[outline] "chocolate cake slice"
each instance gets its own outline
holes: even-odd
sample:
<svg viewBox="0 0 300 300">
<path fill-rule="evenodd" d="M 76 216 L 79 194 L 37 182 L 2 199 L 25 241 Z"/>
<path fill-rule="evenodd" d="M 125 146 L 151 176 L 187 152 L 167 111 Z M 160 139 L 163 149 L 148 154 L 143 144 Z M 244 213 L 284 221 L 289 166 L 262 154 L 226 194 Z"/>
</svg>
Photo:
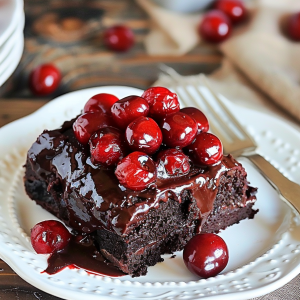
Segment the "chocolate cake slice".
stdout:
<svg viewBox="0 0 300 300">
<path fill-rule="evenodd" d="M 186 243 L 197 233 L 210 232 L 217 232 L 246 218 L 253 218 L 257 211 L 252 208 L 256 200 L 256 189 L 248 185 L 246 170 L 231 155 L 224 156 L 219 163 L 209 166 L 199 166 L 192 164 L 188 173 L 183 176 L 158 176 L 156 184 L 140 191 L 136 191 L 126 188 L 119 182 L 114 173 L 114 169 L 94 164 L 91 159 L 89 147 L 78 142 L 74 135 L 71 121 L 64 124 L 60 129 L 49 131 L 44 131 L 28 151 L 24 181 L 27 194 L 32 200 L 57 217 L 79 234 L 91 236 L 102 255 L 125 273 L 134 276 L 146 275 L 147 267 L 162 261 L 161 255 L 183 249 Z"/>
</svg>

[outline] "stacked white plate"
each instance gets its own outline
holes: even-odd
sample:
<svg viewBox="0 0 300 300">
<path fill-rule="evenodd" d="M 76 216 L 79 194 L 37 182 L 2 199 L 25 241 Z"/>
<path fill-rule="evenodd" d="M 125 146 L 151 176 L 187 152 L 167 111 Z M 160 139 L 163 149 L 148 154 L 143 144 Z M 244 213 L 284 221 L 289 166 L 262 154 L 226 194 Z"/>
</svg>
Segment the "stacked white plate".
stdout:
<svg viewBox="0 0 300 300">
<path fill-rule="evenodd" d="M 10 77 L 20 62 L 23 51 L 24 45 L 24 40 L 23 31 L 24 27 L 25 17 L 23 9 L 23 0 L 0 0 L 0 88 L 6 80 Z"/>
</svg>

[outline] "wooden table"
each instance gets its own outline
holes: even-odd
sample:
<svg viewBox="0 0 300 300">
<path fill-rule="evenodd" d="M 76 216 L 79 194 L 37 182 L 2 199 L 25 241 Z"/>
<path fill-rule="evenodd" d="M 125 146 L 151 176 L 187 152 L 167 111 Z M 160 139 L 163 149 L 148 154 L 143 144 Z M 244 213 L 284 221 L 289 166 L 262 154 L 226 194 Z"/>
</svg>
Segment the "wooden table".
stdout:
<svg viewBox="0 0 300 300">
<path fill-rule="evenodd" d="M 109 85 L 126 85 L 144 89 L 148 87 L 157 79 L 160 63 L 168 64 L 184 75 L 203 72 L 210 73 L 220 65 L 221 55 L 215 48 L 208 45 L 199 46 L 186 55 L 179 57 L 150 57 L 144 52 L 143 39 L 149 29 L 150 23 L 145 13 L 137 6 L 133 0 L 84 0 L 80 1 L 68 0 L 51 0 L 45 1 L 25 0 L 25 13 L 26 17 L 25 34 L 25 48 L 21 62 L 11 78 L 0 88 L 0 127 L 8 123 L 31 113 L 55 97 L 70 91 L 96 86 Z M 0 260 L 0 299 L 34 299 L 53 300 L 57 298 L 36 289 L 25 282 L 9 268 L 7 264 Z M 33 68 L 44 62 L 54 63 L 61 71 L 63 75 L 61 86 L 52 96 L 41 99 L 32 95 L 28 88 L 28 75 Z M 126 24 L 134 30 L 136 38 L 136 43 L 133 49 L 126 53 L 118 54 L 109 51 L 103 46 L 102 37 L 103 29 L 118 23 Z"/>
</svg>

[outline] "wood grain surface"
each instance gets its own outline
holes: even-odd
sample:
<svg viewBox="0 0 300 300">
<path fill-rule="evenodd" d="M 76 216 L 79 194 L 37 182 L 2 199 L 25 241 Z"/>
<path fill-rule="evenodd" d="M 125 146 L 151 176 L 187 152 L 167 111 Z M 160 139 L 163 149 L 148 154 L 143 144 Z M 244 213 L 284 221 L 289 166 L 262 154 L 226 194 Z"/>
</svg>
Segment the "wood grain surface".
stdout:
<svg viewBox="0 0 300 300">
<path fill-rule="evenodd" d="M 126 85 L 141 88 L 145 88 L 151 85 L 157 78 L 159 71 L 159 64 L 164 63 L 173 67 L 182 74 L 193 74 L 201 72 L 209 73 L 219 66 L 222 55 L 212 46 L 204 44 L 196 48 L 186 55 L 178 57 L 167 56 L 159 57 L 151 57 L 146 54 L 143 44 L 143 39 L 149 30 L 150 23 L 145 13 L 131 0 L 25 0 L 25 48 L 21 62 L 11 78 L 0 89 L 0 96 L 7 98 L 33 98 L 28 88 L 28 76 L 31 70 L 42 63 L 50 62 L 54 64 L 61 70 L 63 77 L 60 87 L 49 99 L 70 91 L 94 86 L 111 85 Z M 113 53 L 105 48 L 102 41 L 103 30 L 112 25 L 122 23 L 132 28 L 135 34 L 136 45 L 126 53 Z"/>
<path fill-rule="evenodd" d="M 31 113 L 52 99 L 67 92 L 95 86 L 112 85 L 126 85 L 144 89 L 150 86 L 158 77 L 160 64 L 164 63 L 174 68 L 180 73 L 185 75 L 203 72 L 210 73 L 220 65 L 221 55 L 215 48 L 209 45 L 201 45 L 186 55 L 179 57 L 166 56 L 160 57 L 151 57 L 146 54 L 143 44 L 143 38 L 148 32 L 151 25 L 145 13 L 137 6 L 133 0 L 25 0 L 25 47 L 21 62 L 14 73 L 0 89 L 0 127 L 8 123 Z M 0 299 L 8 300 L 19 299 L 17 300 L 30 299 L 53 300 L 58 298 L 47 294 L 31 286 L 14 273 L 9 266 L 0 260 Z M 53 94 L 42 99 L 33 95 L 28 88 L 28 77 L 31 70 L 42 63 L 54 63 L 60 70 L 62 74 L 62 81 L 58 90 Z M 104 46 L 102 40 L 103 30 L 112 25 L 122 23 L 133 29 L 136 39 L 136 45 L 126 53 L 115 53 L 107 50 Z"/>
</svg>

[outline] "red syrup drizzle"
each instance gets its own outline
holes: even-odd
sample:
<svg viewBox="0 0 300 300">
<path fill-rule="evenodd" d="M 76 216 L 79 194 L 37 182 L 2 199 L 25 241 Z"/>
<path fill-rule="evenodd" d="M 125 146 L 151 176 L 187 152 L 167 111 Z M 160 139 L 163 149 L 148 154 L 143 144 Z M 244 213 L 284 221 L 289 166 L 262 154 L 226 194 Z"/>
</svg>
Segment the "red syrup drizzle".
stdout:
<svg viewBox="0 0 300 300">
<path fill-rule="evenodd" d="M 53 275 L 61 271 L 66 268 L 75 269 L 84 269 L 87 273 L 95 275 L 115 277 L 119 277 L 127 275 L 114 266 L 104 258 L 102 254 L 98 251 L 92 239 L 88 236 L 84 237 L 72 236 L 68 246 L 64 250 L 55 252 L 49 256 L 48 261 L 48 267 L 41 273 L 46 273 L 50 275 Z"/>
</svg>

